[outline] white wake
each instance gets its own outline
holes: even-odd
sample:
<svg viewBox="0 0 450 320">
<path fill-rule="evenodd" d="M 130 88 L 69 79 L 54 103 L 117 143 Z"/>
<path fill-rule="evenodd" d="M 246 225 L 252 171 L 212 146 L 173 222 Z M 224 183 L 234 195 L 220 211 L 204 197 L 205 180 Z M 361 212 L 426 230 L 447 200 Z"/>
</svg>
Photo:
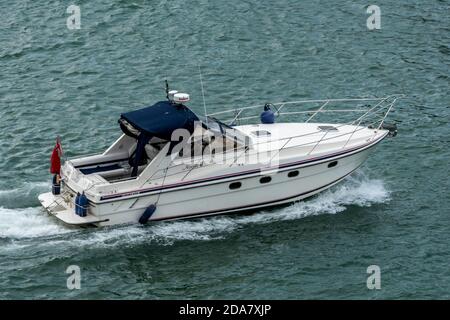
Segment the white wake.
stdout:
<svg viewBox="0 0 450 320">
<path fill-rule="evenodd" d="M 249 215 L 233 215 L 221 216 L 191 220 L 184 220 L 169 222 L 159 222 L 143 226 L 138 225 L 109 228 L 80 230 L 66 227 L 58 223 L 40 208 L 25 208 L 11 209 L 0 206 L 0 238 L 19 239 L 42 237 L 51 237 L 45 243 L 63 242 L 68 245 L 104 247 L 133 245 L 137 243 L 157 243 L 168 245 L 181 240 L 210 240 L 224 238 L 228 234 L 249 224 L 263 224 L 286 220 L 293 220 L 323 214 L 334 214 L 345 211 L 348 206 L 353 205 L 364 207 L 389 201 L 389 193 L 382 181 L 367 178 L 363 173 L 358 172 L 341 183 L 311 199 L 295 203 L 289 206 L 269 210 L 265 210 Z"/>
</svg>

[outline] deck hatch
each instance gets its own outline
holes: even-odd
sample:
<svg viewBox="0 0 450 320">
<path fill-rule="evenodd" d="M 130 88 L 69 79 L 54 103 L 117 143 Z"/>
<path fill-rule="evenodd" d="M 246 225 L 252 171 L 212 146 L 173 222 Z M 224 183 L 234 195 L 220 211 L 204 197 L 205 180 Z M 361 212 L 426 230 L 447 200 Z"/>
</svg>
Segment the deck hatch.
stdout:
<svg viewBox="0 0 450 320">
<path fill-rule="evenodd" d="M 272 134 L 269 131 L 265 130 L 258 130 L 256 131 L 250 132 L 254 135 L 258 137 L 263 136 L 269 136 Z"/>
<path fill-rule="evenodd" d="M 324 125 L 322 126 L 318 126 L 319 130 L 324 131 L 338 131 L 338 129 L 336 127 L 328 125 Z"/>
</svg>

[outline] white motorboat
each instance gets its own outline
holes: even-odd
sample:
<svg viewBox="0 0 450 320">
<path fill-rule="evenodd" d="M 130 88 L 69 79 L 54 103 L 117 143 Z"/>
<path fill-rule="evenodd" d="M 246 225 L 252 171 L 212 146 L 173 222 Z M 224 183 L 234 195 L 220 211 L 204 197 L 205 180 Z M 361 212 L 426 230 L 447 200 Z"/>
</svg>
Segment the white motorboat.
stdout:
<svg viewBox="0 0 450 320">
<path fill-rule="evenodd" d="M 198 217 L 246 211 L 293 202 L 309 197 L 331 187 L 353 172 L 364 163 L 375 146 L 385 138 L 396 134 L 396 126 L 386 124 L 385 120 L 399 96 L 390 96 L 382 98 L 312 100 L 276 103 L 235 109 L 199 117 L 185 105 L 189 100 L 189 95 L 169 91 L 166 100 L 142 109 L 122 114 L 119 121 L 123 133 L 107 150 L 100 154 L 66 159 L 61 168 L 61 182 L 50 192 L 39 195 L 39 199 L 45 209 L 54 216 L 70 225 L 89 225 L 102 226 L 163 220 Z M 315 122 L 321 116 L 333 116 L 334 122 Z M 302 123 L 288 121 L 293 115 L 306 117 Z M 349 114 L 353 119 L 349 121 L 342 119 Z M 263 107 L 264 113 L 257 115 Z M 220 121 L 218 117 L 230 119 Z"/>
</svg>

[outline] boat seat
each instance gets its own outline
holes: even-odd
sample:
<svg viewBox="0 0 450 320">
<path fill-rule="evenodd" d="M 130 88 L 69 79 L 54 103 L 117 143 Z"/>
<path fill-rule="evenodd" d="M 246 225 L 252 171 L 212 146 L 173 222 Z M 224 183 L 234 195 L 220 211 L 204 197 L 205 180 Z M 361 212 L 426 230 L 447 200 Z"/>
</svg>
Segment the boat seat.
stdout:
<svg viewBox="0 0 450 320">
<path fill-rule="evenodd" d="M 129 173 L 129 169 L 121 168 L 119 169 L 109 171 L 101 172 L 100 175 L 105 178 L 109 178 L 124 175 Z"/>
<path fill-rule="evenodd" d="M 115 164 L 104 166 L 98 166 L 91 168 L 83 168 L 85 169 L 80 168 L 79 170 L 85 175 L 93 174 L 96 173 L 101 172 L 110 171 L 123 168 L 118 164 L 117 163 Z"/>
</svg>

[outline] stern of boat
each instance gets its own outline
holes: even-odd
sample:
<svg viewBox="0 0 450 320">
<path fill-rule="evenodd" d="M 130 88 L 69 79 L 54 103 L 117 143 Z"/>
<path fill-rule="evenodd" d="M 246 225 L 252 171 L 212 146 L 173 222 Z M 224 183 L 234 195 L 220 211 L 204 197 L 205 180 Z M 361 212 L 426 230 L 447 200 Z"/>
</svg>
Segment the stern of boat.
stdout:
<svg viewBox="0 0 450 320">
<path fill-rule="evenodd" d="M 65 194 L 55 195 L 51 192 L 47 192 L 39 195 L 38 198 L 41 204 L 46 211 L 63 222 L 69 225 L 83 226 L 84 225 L 95 225 L 98 223 L 107 221 L 96 216 L 88 213 L 85 217 L 78 216 L 75 212 L 75 207 L 73 198 L 69 194 L 63 195 Z"/>
</svg>

